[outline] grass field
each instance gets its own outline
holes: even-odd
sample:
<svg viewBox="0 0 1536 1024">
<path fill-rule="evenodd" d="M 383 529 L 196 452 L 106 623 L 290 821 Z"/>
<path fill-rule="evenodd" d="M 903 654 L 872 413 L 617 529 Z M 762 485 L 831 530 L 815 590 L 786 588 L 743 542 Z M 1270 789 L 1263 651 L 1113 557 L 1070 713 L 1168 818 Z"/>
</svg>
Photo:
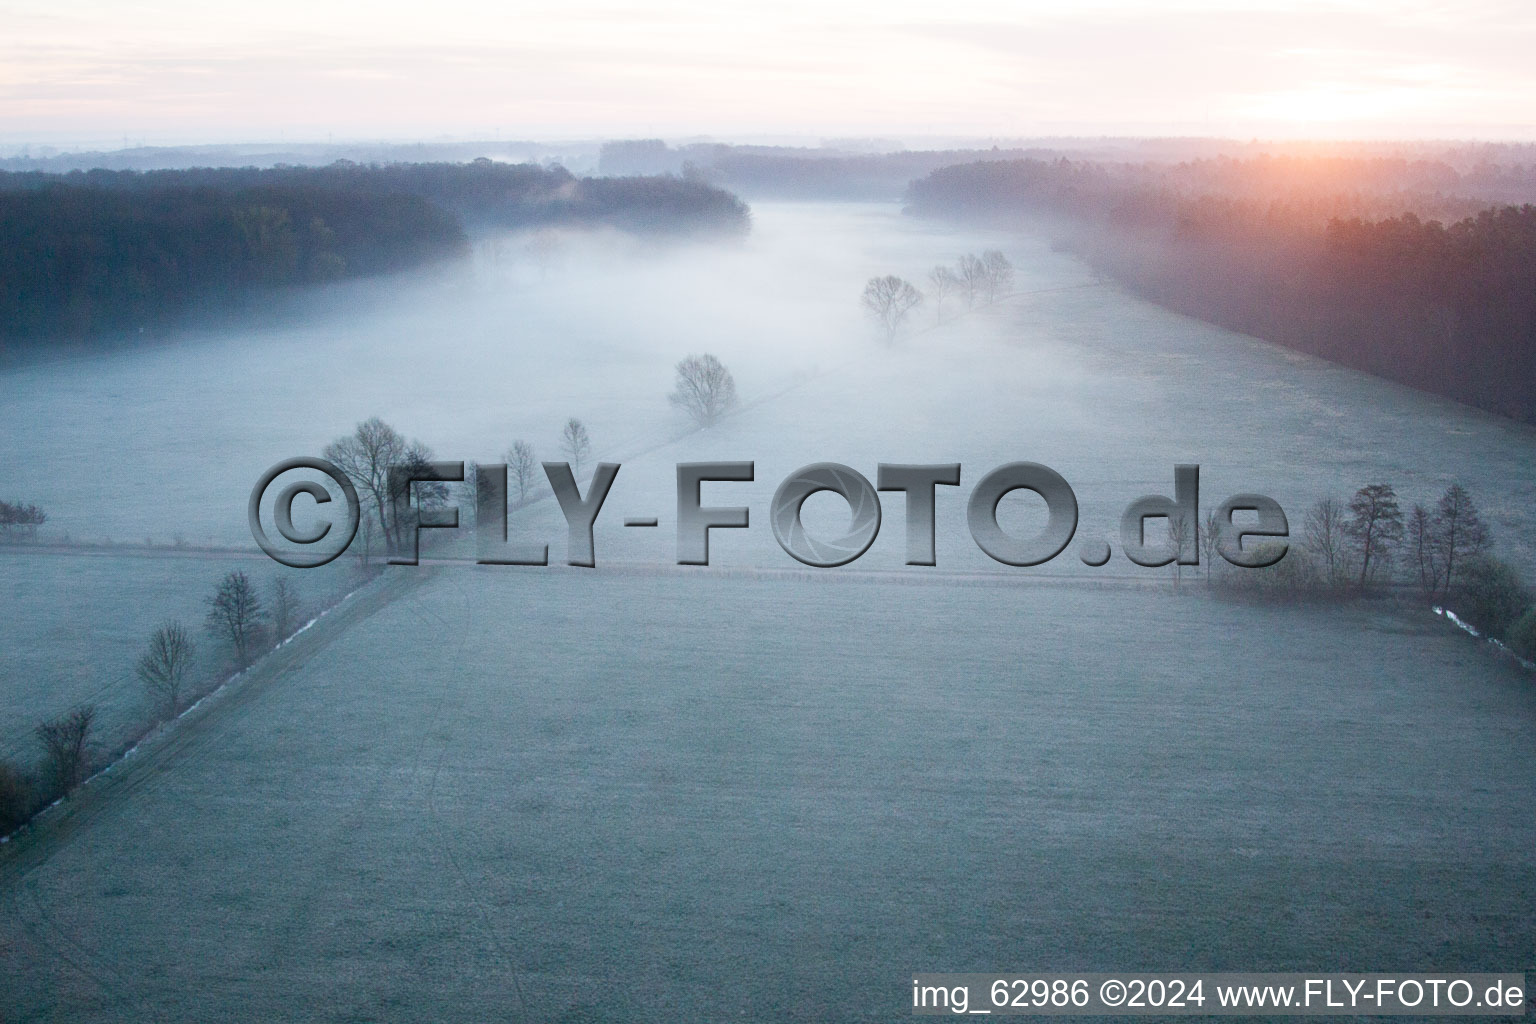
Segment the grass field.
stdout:
<svg viewBox="0 0 1536 1024">
<path fill-rule="evenodd" d="M 205 602 L 223 574 L 237 567 L 249 573 L 263 594 L 276 573 L 288 573 L 309 609 L 340 595 L 355 570 L 349 559 L 318 571 L 298 574 L 265 560 L 175 552 L 45 554 L 15 549 L 0 553 L 0 606 L 6 610 L 6 641 L 0 648 L 0 754 L 28 766 L 41 752 L 32 735 L 37 723 L 81 703 L 94 703 L 98 706 L 97 745 L 102 754 L 114 750 L 141 728 L 152 711 L 134 667 L 152 631 L 168 619 L 180 620 L 200 646 L 190 683 L 203 687 L 228 666 L 229 653 L 217 638 L 204 634 Z"/>
<path fill-rule="evenodd" d="M 1059 583 L 935 587 L 720 577 L 443 568 L 395 575 L 426 586 L 334 616 L 218 707 L 92 795 L 55 837 L 14 844 L 0 865 L 7 1020 L 887 1020 L 904 1013 L 908 972 L 1001 969 L 1522 969 L 1536 946 L 1530 729 L 1536 699 L 1528 680 L 1451 627 L 1370 607 L 1302 611 L 1216 603 L 1199 594 Z"/>
<path fill-rule="evenodd" d="M 449 565 L 393 570 L 0 853 L 0 1020 L 885 1020 L 905 1014 L 910 972 L 984 970 L 1521 970 L 1536 960 L 1533 736 L 1536 690 L 1527 674 L 1427 611 L 1377 602 L 1273 607 L 1216 600 L 1197 577 L 1175 592 L 1167 570 L 1081 564 L 1074 549 L 1042 569 L 1008 570 L 979 552 L 963 522 L 968 488 L 995 465 L 1024 458 L 1052 465 L 1078 489 L 1081 538 L 1111 535 L 1127 500 L 1171 487 L 1175 462 L 1201 462 L 1203 506 L 1254 489 L 1282 501 L 1297 528 L 1308 502 L 1390 479 L 1407 502 L 1432 502 L 1452 479 L 1470 488 L 1494 528 L 1497 551 L 1536 579 L 1536 431 L 1170 315 L 1097 284 L 1040 240 L 1014 240 L 1018 293 L 1005 303 L 883 347 L 857 322 L 857 284 L 887 266 L 914 275 L 978 241 L 867 207 L 762 211 L 760 239 L 728 257 L 693 251 L 519 292 L 481 281 L 468 292 L 464 347 L 444 345 L 410 374 L 451 280 L 400 285 L 407 316 L 376 338 L 338 313 L 261 340 L 118 355 L 93 368 L 44 364 L 8 379 L 26 401 L 0 409 L 0 421 L 77 399 L 83 415 L 48 424 L 17 485 L 88 537 L 99 492 L 114 496 L 101 530 L 138 537 L 169 503 L 186 511 L 189 536 L 243 537 L 245 491 L 259 469 L 377 412 L 456 459 L 492 455 L 514 437 L 588 415 L 602 455 L 625 463 L 597 527 L 598 569 L 564 569 L 565 527 L 552 500 L 519 511 L 515 532 L 548 541 L 555 566 L 541 571 Z M 39 707 L 123 683 L 145 633 L 167 613 L 201 621 L 201 600 L 224 568 L 137 559 L 15 561 L 32 606 L 3 656 L 23 739 Z M 880 539 L 855 566 L 816 574 L 790 561 L 768 531 L 767 503 L 784 474 L 826 459 L 875 475 L 878 462 L 962 462 L 963 486 L 939 494 L 937 570 L 904 568 L 902 502 L 888 494 Z M 751 506 L 753 528 L 714 533 L 710 569 L 675 568 L 675 463 L 754 459 L 754 483 L 706 485 L 705 505 Z M 672 359 L 715 341 L 742 381 L 744 409 L 708 430 L 682 436 L 663 398 Z M 94 620 L 54 677 L 47 648 L 75 638 L 76 604 Z M 1019 534 L 1043 517 L 1015 495 L 999 514 Z M 813 498 L 807 521 L 826 530 L 847 513 Z M 626 530 L 622 518 L 649 514 L 661 529 Z M 168 490 L 137 488 L 145 470 Z"/>
</svg>

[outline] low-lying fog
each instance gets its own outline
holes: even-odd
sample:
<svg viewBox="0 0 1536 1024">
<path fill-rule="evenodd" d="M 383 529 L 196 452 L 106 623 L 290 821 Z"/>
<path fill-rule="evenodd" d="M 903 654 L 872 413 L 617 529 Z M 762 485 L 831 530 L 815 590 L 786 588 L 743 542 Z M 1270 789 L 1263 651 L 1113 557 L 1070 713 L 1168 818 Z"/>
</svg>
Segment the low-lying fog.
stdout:
<svg viewBox="0 0 1536 1024">
<path fill-rule="evenodd" d="M 1385 478 L 1411 503 L 1432 501 L 1450 479 L 1460 478 L 1483 506 L 1507 555 L 1528 555 L 1536 542 L 1527 514 L 1536 483 L 1536 431 L 1188 320 L 1125 296 L 1040 240 L 969 232 L 904 217 L 895 206 L 758 204 L 750 237 L 737 242 L 649 243 L 609 234 L 516 235 L 478 242 L 473 259 L 424 274 L 343 286 L 306 296 L 275 326 L 189 333 L 174 343 L 9 371 L 0 413 L 8 494 L 45 507 L 52 538 L 250 545 L 244 503 L 262 470 L 287 455 L 314 454 L 361 419 L 377 414 L 446 458 L 496 462 L 516 438 L 531 441 L 541 459 L 561 460 L 559 431 L 571 415 L 586 421 L 597 458 L 625 463 L 599 527 L 599 559 L 673 561 L 673 463 L 702 458 L 757 460 L 757 483 L 706 487 L 705 504 L 752 505 L 754 530 L 713 535 L 720 560 L 791 566 L 767 530 L 766 504 L 780 478 L 807 461 L 844 461 L 873 478 L 877 461 L 962 461 L 962 488 L 940 491 L 939 566 L 1001 569 L 977 551 L 963 528 L 964 495 L 985 470 L 1012 459 L 1043 461 L 1068 477 L 1084 510 L 1079 536 L 1111 536 L 1123 502 L 1145 491 L 1171 492 L 1174 462 L 1200 461 L 1205 505 L 1244 489 L 1279 498 L 1298 524 L 1305 503 Z M 865 318 L 857 300 L 867 277 L 894 271 L 922 284 L 931 265 L 989 246 L 1004 249 L 1016 265 L 1014 297 L 935 329 L 932 306 L 919 309 L 907 337 L 888 347 Z M 681 438 L 690 424 L 666 399 L 677 359 L 698 352 L 715 352 L 733 372 L 746 410 L 709 431 Z M 889 496 L 882 536 L 860 567 L 900 567 L 904 532 L 900 498 Z M 565 529 L 551 501 L 519 517 L 563 559 Z M 1022 531 L 1041 519 L 1022 495 L 1006 499 L 1002 518 Z M 825 495 L 806 505 L 811 525 L 837 524 L 844 512 Z M 623 531 L 624 515 L 659 515 L 659 531 Z M 1080 572 L 1072 547 L 1054 567 Z"/>
</svg>

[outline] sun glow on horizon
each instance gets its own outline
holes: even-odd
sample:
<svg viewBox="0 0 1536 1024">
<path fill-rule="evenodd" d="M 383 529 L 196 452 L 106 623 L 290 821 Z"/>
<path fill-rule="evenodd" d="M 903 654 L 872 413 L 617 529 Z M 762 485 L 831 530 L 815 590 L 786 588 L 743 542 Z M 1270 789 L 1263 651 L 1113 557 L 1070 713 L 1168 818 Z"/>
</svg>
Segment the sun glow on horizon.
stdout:
<svg viewBox="0 0 1536 1024">
<path fill-rule="evenodd" d="M 607 135 L 897 135 L 1164 134 L 1536 137 L 1536 78 L 1527 55 L 1536 47 L 1536 13 L 1494 0 L 1477 0 L 1453 10 L 1427 2 L 1240 3 L 1220 0 L 1157 4 L 1108 0 L 1075 6 L 980 1 L 939 9 L 914 3 L 798 2 L 749 10 L 677 0 L 638 4 L 576 2 L 557 9 L 519 9 L 468 0 L 447 0 L 429 8 L 393 2 L 308 4 L 276 0 L 257 11 L 166 0 L 149 11 L 97 1 L 0 0 L 0 142 L 127 135 L 182 142 L 261 137 L 569 137 Z"/>
</svg>

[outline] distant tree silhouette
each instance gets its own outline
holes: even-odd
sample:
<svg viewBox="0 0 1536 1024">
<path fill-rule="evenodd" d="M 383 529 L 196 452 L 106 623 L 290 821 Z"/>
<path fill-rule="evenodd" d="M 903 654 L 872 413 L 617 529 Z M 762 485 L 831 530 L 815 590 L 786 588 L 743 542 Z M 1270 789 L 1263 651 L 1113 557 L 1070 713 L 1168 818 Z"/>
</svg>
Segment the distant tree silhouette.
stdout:
<svg viewBox="0 0 1536 1024">
<path fill-rule="evenodd" d="M 592 445 L 589 433 L 581 420 L 571 417 L 562 431 L 562 449 L 570 464 L 573 475 L 579 477 L 582 468 L 590 456 Z"/>
<path fill-rule="evenodd" d="M 1212 577 L 1216 559 L 1219 553 L 1220 519 L 1214 509 L 1208 512 L 1203 522 L 1197 525 L 1197 540 L 1205 566 L 1207 583 Z"/>
<path fill-rule="evenodd" d="M 1413 556 L 1419 587 L 1427 597 L 1436 596 L 1440 586 L 1438 561 L 1436 555 L 1436 539 L 1431 513 L 1421 504 L 1415 504 L 1409 514 L 1406 527 L 1407 541 Z"/>
<path fill-rule="evenodd" d="M 0 501 L 0 537 L 11 540 L 20 537 L 35 539 L 37 528 L 47 521 L 47 515 L 39 506 L 18 502 L 12 503 Z"/>
<path fill-rule="evenodd" d="M 1176 512 L 1166 518 L 1168 547 L 1175 557 L 1172 564 L 1176 590 L 1181 583 L 1182 579 L 1182 557 L 1187 549 L 1197 544 L 1196 533 L 1198 524 L 1190 520 L 1181 513 Z"/>
<path fill-rule="evenodd" d="M 922 294 L 909 282 L 895 275 L 888 275 L 870 279 L 863 292 L 861 301 L 868 313 L 877 321 L 888 341 L 893 340 L 912 312 L 922 301 Z"/>
<path fill-rule="evenodd" d="M 270 585 L 271 615 L 274 639 L 278 642 L 288 639 L 292 635 L 299 612 L 299 598 L 296 586 L 287 576 L 279 574 L 272 578 Z"/>
<path fill-rule="evenodd" d="M 1485 553 L 1490 543 L 1489 533 L 1469 493 L 1458 484 L 1454 483 L 1447 488 L 1437 505 L 1432 520 L 1434 546 L 1443 570 L 1443 589 L 1448 591 L 1459 582 L 1458 574 L 1468 558 Z"/>
<path fill-rule="evenodd" d="M 1354 540 L 1359 552 L 1360 565 L 1359 586 L 1365 586 L 1370 577 L 1373 560 L 1379 565 L 1387 561 L 1404 534 L 1402 514 L 1394 490 L 1389 483 L 1368 484 L 1359 489 L 1349 503 L 1349 517 L 1345 523 L 1345 530 Z"/>
<path fill-rule="evenodd" d="M 510 478 L 516 488 L 516 499 L 518 506 L 526 503 L 531 489 L 535 484 L 538 465 L 533 447 L 524 440 L 516 440 L 506 455 Z"/>
<path fill-rule="evenodd" d="M 974 307 L 976 300 L 987 288 L 988 272 L 985 264 L 981 258 L 970 252 L 960 257 L 958 264 L 958 275 L 968 308 Z"/>
<path fill-rule="evenodd" d="M 1013 277 L 1013 265 L 1000 250 L 986 250 L 981 257 L 981 267 L 983 274 L 983 286 L 988 302 L 992 302 L 1011 289 Z"/>
<path fill-rule="evenodd" d="M 953 270 L 947 266 L 940 265 L 933 267 L 928 276 L 929 292 L 933 299 L 936 322 L 943 322 L 943 303 L 947 297 L 957 294 L 962 288 L 962 282 Z"/>
<path fill-rule="evenodd" d="M 675 389 L 669 396 L 670 403 L 683 410 L 701 427 L 709 427 L 736 403 L 736 390 L 734 378 L 716 356 L 707 353 L 700 356 L 691 355 L 677 363 Z"/>
<path fill-rule="evenodd" d="M 1315 559 L 1328 585 L 1335 586 L 1341 582 L 1345 568 L 1346 510 L 1332 497 L 1317 501 L 1307 512 L 1303 526 L 1304 545 Z"/>
</svg>

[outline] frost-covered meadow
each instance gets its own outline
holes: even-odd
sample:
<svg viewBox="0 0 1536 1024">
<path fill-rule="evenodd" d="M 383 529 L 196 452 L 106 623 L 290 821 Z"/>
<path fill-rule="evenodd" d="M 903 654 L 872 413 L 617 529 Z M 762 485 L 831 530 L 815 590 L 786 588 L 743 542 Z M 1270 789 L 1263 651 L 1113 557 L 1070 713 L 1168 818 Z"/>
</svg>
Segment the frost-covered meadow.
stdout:
<svg viewBox="0 0 1536 1024">
<path fill-rule="evenodd" d="M 888 1020 L 902 1014 L 911 970 L 1058 969 L 1476 969 L 1525 962 L 1536 936 L 1523 894 L 1533 887 L 1530 681 L 1444 624 L 1358 610 L 1269 608 L 1086 583 L 914 586 L 830 577 L 823 583 L 729 575 L 423 568 L 422 586 L 365 616 L 328 618 L 304 647 L 102 791 L 67 835 L 5 867 L 3 914 L 12 1018 L 580 1020 Z"/>
<path fill-rule="evenodd" d="M 0 755 L 25 764 L 38 752 L 32 732 L 38 722 L 81 704 L 94 704 L 98 710 L 96 741 L 99 753 L 110 754 L 139 733 L 149 719 L 164 713 L 149 696 L 134 670 L 150 633 L 166 621 L 178 621 L 193 634 L 199 652 L 187 680 L 189 697 L 212 685 L 231 670 L 229 649 L 216 637 L 203 635 L 208 598 L 221 576 L 234 568 L 248 572 L 264 595 L 279 574 L 290 578 L 301 602 L 299 612 L 310 614 L 334 600 L 358 581 L 356 563 L 346 560 L 303 574 L 262 559 L 205 552 L 143 549 L 109 551 L 56 549 L 47 555 L 16 548 L 0 551 L 0 600 L 6 610 L 6 642 L 0 648 Z"/>
</svg>

